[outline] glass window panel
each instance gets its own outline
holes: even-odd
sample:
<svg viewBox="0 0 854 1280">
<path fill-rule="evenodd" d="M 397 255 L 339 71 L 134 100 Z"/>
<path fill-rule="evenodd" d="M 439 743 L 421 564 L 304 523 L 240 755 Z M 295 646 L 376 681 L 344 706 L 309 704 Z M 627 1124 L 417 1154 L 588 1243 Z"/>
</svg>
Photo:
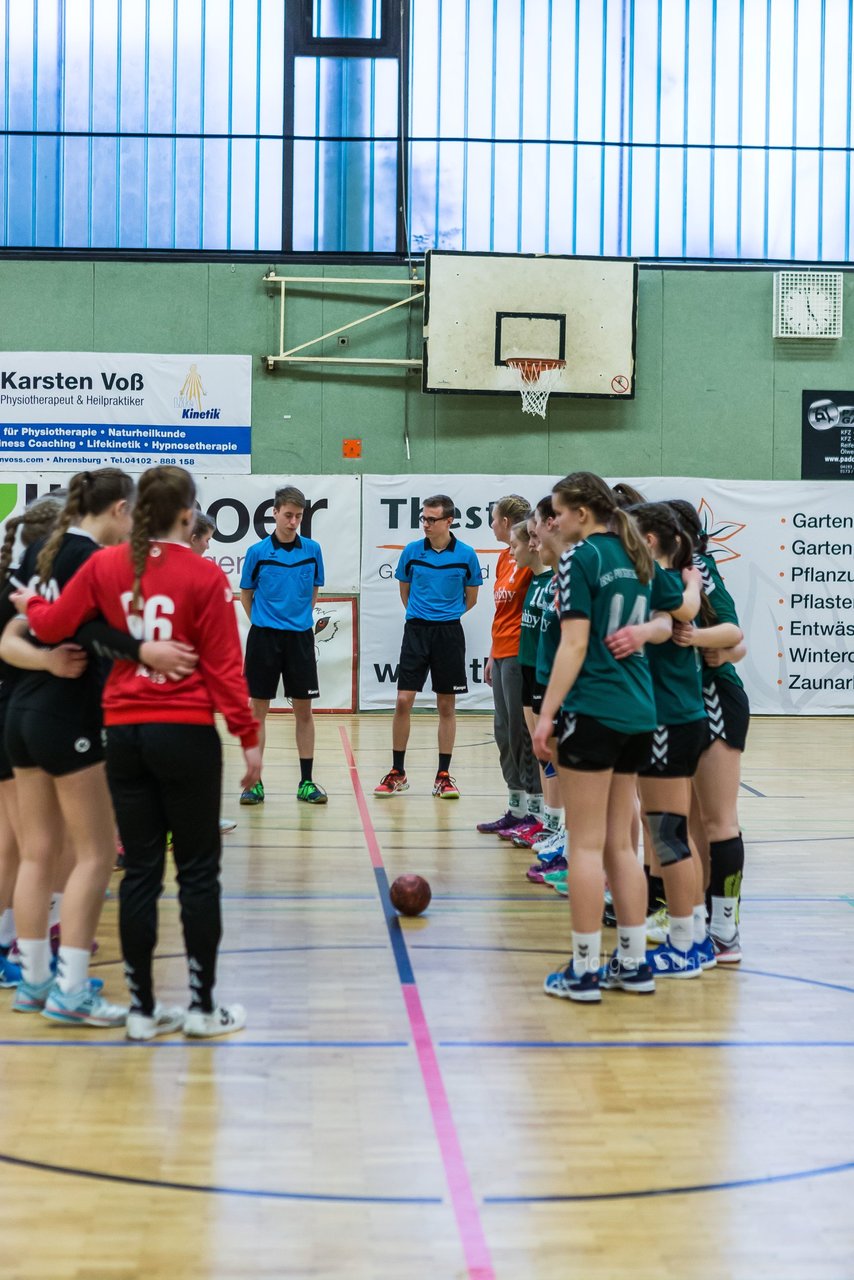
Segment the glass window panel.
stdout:
<svg viewBox="0 0 854 1280">
<path fill-rule="evenodd" d="M 32 0 L 22 0 L 18 4 L 6 6 L 7 18 L 8 63 L 7 67 L 8 103 L 8 125 L 9 129 L 28 130 L 33 128 L 34 120 L 33 37 L 33 11 Z"/>
<path fill-rule="evenodd" d="M 119 35 L 118 28 L 118 14 L 115 0 L 104 0 L 95 10 L 96 18 L 92 34 L 92 89 L 91 126 L 94 131 L 116 130 L 119 123 L 118 96 Z"/>
<path fill-rule="evenodd" d="M 521 252 L 542 252 L 545 239 L 545 212 L 548 202 L 547 177 L 547 149 L 545 145 L 531 143 L 523 147 L 520 189 L 521 218 L 520 223 L 519 248 Z"/>
<path fill-rule="evenodd" d="M 846 157 L 839 152 L 825 154 L 820 188 L 823 198 L 821 226 L 822 240 L 820 258 L 825 261 L 843 261 L 847 256 L 845 237 Z"/>
<path fill-rule="evenodd" d="M 799 18 L 796 29 L 797 75 L 795 82 L 795 91 L 797 95 L 797 124 L 795 142 L 800 146 L 818 146 L 820 139 L 819 132 L 820 120 L 822 63 L 821 58 L 821 4 L 818 4 L 811 19 L 808 7 L 803 5 L 799 6 Z"/>
<path fill-rule="evenodd" d="M 175 36 L 174 23 L 175 17 L 173 0 L 150 0 L 150 21 L 148 29 L 148 62 L 147 85 L 148 92 L 147 115 L 147 127 L 150 132 L 168 133 L 174 131 L 173 74 Z M 144 58 L 144 50 L 140 50 L 140 56 Z M 178 67 L 174 67 L 175 74 L 179 73 Z"/>
<path fill-rule="evenodd" d="M 201 198 L 202 187 L 201 166 L 202 145 L 199 140 L 187 138 L 176 141 L 175 156 L 177 187 L 179 194 L 173 211 L 174 243 L 176 249 L 194 250 L 201 248 L 201 231 L 200 224 L 202 203 Z"/>
<path fill-rule="evenodd" d="M 176 191 L 174 167 L 173 146 L 171 139 L 152 139 L 148 142 L 146 155 L 147 177 L 147 228 L 146 245 L 151 248 L 173 248 L 173 212 Z"/>
<path fill-rule="evenodd" d="M 296 216 L 298 208 L 304 209 L 304 202 L 295 200 L 294 248 L 303 250 L 313 248 L 320 252 L 394 252 L 396 238 L 397 147 L 394 142 L 320 142 L 312 144 L 296 144 L 299 149 L 299 173 L 307 176 L 313 171 L 315 194 L 314 208 L 308 211 L 312 216 L 299 223 Z"/>
<path fill-rule="evenodd" d="M 143 133 L 146 128 L 146 111 L 147 89 L 145 66 L 145 49 L 147 38 L 145 23 L 145 6 L 140 4 L 134 5 L 124 4 L 121 9 L 120 51 L 121 59 L 120 128 L 122 132 Z"/>
<path fill-rule="evenodd" d="M 656 205 L 657 217 L 657 235 L 655 256 L 680 257 L 682 252 L 683 217 L 685 204 L 685 160 L 684 151 L 680 149 L 664 149 L 660 156 Z M 651 199 L 654 188 L 649 191 Z"/>
<path fill-rule="evenodd" d="M 765 256 L 771 259 L 790 259 L 792 250 L 792 180 L 793 176 L 792 153 L 780 151 L 771 153 L 768 162 L 768 242 Z"/>
<path fill-rule="evenodd" d="M 119 217 L 119 235 L 118 248 L 134 248 L 147 245 L 147 232 L 144 190 L 145 186 L 145 145 L 143 139 L 131 138 L 122 138 L 119 147 L 118 207 Z"/>
<path fill-rule="evenodd" d="M 765 141 L 766 121 L 766 106 L 769 88 L 767 70 L 768 35 L 767 10 L 765 5 L 746 5 L 743 10 L 743 80 L 742 84 L 743 108 L 742 143 L 747 145 L 763 146 Z"/>
<path fill-rule="evenodd" d="M 93 248 L 113 249 L 118 247 L 117 209 L 119 158 L 119 144 L 115 138 L 93 138 L 92 147 L 91 244 Z"/>
<path fill-rule="evenodd" d="M 62 126 L 65 130 L 82 132 L 89 130 L 90 96 L 90 12 L 87 4 L 79 7 L 74 23 L 66 23 L 64 28 L 63 75 L 63 111 Z"/>
<path fill-rule="evenodd" d="M 718 4 L 715 11 L 715 42 L 708 52 L 712 65 L 715 100 L 715 113 L 714 118 L 715 140 L 718 145 L 739 145 L 739 50 L 740 6 L 731 6 Z"/>
<path fill-rule="evenodd" d="M 34 139 L 30 137 L 10 137 L 7 142 L 8 165 L 7 176 L 8 207 L 7 211 L 8 231 L 7 245 L 26 247 L 33 245 L 33 213 L 35 192 L 33 183 Z"/>
<path fill-rule="evenodd" d="M 685 243 L 685 253 L 686 257 L 708 258 L 710 254 L 710 152 L 704 148 L 693 148 L 687 153 L 685 199 L 686 210 Z"/>
<path fill-rule="evenodd" d="M 204 12 L 203 32 L 204 88 L 204 117 L 203 128 L 206 133 L 229 133 L 229 90 L 231 65 L 230 58 L 230 33 L 229 10 L 227 0 L 207 0 Z"/>
<path fill-rule="evenodd" d="M 765 154 L 759 151 L 745 151 L 743 155 L 741 176 L 740 231 L 740 246 L 739 255 L 748 258 L 761 258 L 763 254 L 766 194 L 765 177 Z"/>
<path fill-rule="evenodd" d="M 804 260 L 816 259 L 818 252 L 818 202 L 819 180 L 819 159 L 817 151 L 799 151 L 795 157 L 794 189 L 796 198 L 794 215 L 795 221 L 794 250 L 792 257 Z"/>
<path fill-rule="evenodd" d="M 176 132 L 195 133 L 200 131 L 201 115 L 202 68 L 202 0 L 180 0 L 177 9 L 178 26 L 177 35 L 177 76 L 175 106 L 175 128 Z"/>
<path fill-rule="evenodd" d="M 58 137 L 40 137 L 35 140 L 35 153 L 36 183 L 34 213 L 34 244 L 52 248 L 60 244 L 60 214 L 62 194 L 61 179 L 61 145 Z"/>
<path fill-rule="evenodd" d="M 711 252 L 712 257 L 733 258 L 737 257 L 738 233 L 738 151 L 734 148 L 717 150 L 715 157 L 713 214 L 714 222 Z"/>
<path fill-rule="evenodd" d="M 686 44 L 685 33 L 686 15 L 685 0 L 663 0 L 661 7 L 662 16 L 660 30 L 661 51 L 660 94 L 661 98 L 660 135 L 663 141 L 678 143 L 683 142 L 685 125 L 684 110 L 686 74 Z"/>
<path fill-rule="evenodd" d="M 847 102 L 849 82 L 848 62 L 852 36 L 852 10 L 849 0 L 827 0 L 826 11 L 824 99 L 824 146 L 847 146 L 848 108 Z"/>
<path fill-rule="evenodd" d="M 236 250 L 255 250 L 256 169 L 254 141 L 236 140 L 232 145 L 230 162 L 231 166 L 231 183 L 229 248 Z"/>
<path fill-rule="evenodd" d="M 240 9 L 239 16 L 233 26 L 230 62 L 232 81 L 232 107 L 230 131 L 235 134 L 254 134 L 256 127 L 258 89 L 258 41 L 257 8 L 248 5 Z"/>
<path fill-rule="evenodd" d="M 265 134 L 281 134 L 283 122 L 284 76 L 284 60 L 282 54 L 282 35 L 286 18 L 284 0 L 264 0 L 261 27 L 261 81 L 259 94 L 260 102 L 260 131 Z"/>
<path fill-rule="evenodd" d="M 202 163 L 203 175 L 202 249 L 223 249 L 227 244 L 228 144 L 225 140 L 206 139 L 203 145 Z"/>
<path fill-rule="evenodd" d="M 790 145 L 793 141 L 793 76 L 795 47 L 794 42 L 794 0 L 775 0 L 770 8 L 771 20 L 770 45 L 770 83 L 769 116 L 770 133 L 768 141 L 773 145 Z"/>
<path fill-rule="evenodd" d="M 348 38 L 377 39 L 382 35 L 381 24 L 381 0 L 313 0 L 313 12 L 312 33 L 317 38 Z"/>
<path fill-rule="evenodd" d="M 258 247 L 262 251 L 278 252 L 281 248 L 282 240 L 282 199 L 283 159 L 281 142 L 276 141 L 262 141 L 259 148 Z"/>
</svg>

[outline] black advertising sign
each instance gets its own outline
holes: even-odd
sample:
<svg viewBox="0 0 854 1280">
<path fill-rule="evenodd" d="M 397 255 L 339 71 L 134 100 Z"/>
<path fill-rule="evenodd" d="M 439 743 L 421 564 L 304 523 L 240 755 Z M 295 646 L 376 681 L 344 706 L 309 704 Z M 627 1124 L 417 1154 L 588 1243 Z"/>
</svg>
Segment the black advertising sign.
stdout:
<svg viewBox="0 0 854 1280">
<path fill-rule="evenodd" d="M 807 391 L 802 392 L 802 450 L 801 479 L 854 479 L 854 391 Z"/>
</svg>

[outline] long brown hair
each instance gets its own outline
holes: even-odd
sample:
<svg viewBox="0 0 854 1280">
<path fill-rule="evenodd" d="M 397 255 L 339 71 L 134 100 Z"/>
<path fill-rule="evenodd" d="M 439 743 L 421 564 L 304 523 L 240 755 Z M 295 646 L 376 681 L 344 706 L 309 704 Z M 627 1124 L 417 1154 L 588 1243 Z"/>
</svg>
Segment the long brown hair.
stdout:
<svg viewBox="0 0 854 1280">
<path fill-rule="evenodd" d="M 633 565 L 639 581 L 645 585 L 651 581 L 654 570 L 653 558 L 648 546 L 631 517 L 619 507 L 613 491 L 601 477 L 589 472 L 575 472 L 565 477 L 553 486 L 553 493 L 559 497 L 563 505 L 572 509 L 583 507 L 590 509 L 598 522 L 612 527 Z"/>
<path fill-rule="evenodd" d="M 22 543 L 25 548 L 49 535 L 62 511 L 67 495 L 66 490 L 58 490 L 34 499 L 20 515 L 11 517 L 6 521 L 4 538 L 0 554 L 0 581 L 5 579 L 11 564 L 16 535 L 19 529 Z"/>
<path fill-rule="evenodd" d="M 104 468 L 93 472 L 87 471 L 75 474 L 69 484 L 65 506 L 53 531 L 38 556 L 37 567 L 39 578 L 43 583 L 49 580 L 55 558 L 66 532 L 84 517 L 101 515 L 117 501 L 130 501 L 133 497 L 134 483 L 131 477 L 118 468 Z"/>
<path fill-rule="evenodd" d="M 674 511 L 667 502 L 650 502 L 632 506 L 627 509 L 643 534 L 653 533 L 658 541 L 662 554 L 670 560 L 672 567 L 680 571 L 691 566 L 693 561 L 693 548 L 691 542 Z"/>
<path fill-rule="evenodd" d="M 132 606 L 135 610 L 141 607 L 140 585 L 150 551 L 150 540 L 162 537 L 170 531 L 181 511 L 194 506 L 196 494 L 195 485 L 190 473 L 182 467 L 159 466 L 145 473 L 140 480 L 135 504 L 130 546 L 134 576 Z"/>
</svg>

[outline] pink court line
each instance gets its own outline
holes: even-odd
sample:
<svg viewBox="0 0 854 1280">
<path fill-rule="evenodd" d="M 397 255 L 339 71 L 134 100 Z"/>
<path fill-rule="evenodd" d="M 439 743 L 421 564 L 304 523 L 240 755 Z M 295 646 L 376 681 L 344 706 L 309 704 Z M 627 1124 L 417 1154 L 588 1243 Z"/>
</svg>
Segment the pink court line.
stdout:
<svg viewBox="0 0 854 1280">
<path fill-rule="evenodd" d="M 494 1270 L 436 1053 L 435 1046 L 415 983 L 401 981 L 401 988 L 442 1159 L 450 1196 L 467 1265 L 469 1280 L 495 1280 Z M 384 872 L 382 855 L 365 798 L 352 748 L 345 727 L 338 726 L 368 850 L 373 867 Z"/>
</svg>

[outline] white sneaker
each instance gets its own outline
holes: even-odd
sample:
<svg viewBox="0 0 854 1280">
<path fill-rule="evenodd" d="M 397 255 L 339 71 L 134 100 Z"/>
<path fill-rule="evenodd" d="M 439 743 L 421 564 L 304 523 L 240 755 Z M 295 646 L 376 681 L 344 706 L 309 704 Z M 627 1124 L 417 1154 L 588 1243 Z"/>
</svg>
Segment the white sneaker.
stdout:
<svg viewBox="0 0 854 1280">
<path fill-rule="evenodd" d="M 669 914 L 666 906 L 663 906 L 646 918 L 646 937 L 648 942 L 652 944 L 663 944 L 667 942 L 669 935 Z"/>
<path fill-rule="evenodd" d="M 219 823 L 219 829 L 221 834 L 226 834 L 235 830 L 237 825 L 236 821 L 228 818 L 220 818 Z"/>
<path fill-rule="evenodd" d="M 211 1012 L 207 1013 L 201 1010 L 190 1010 L 184 1018 L 183 1029 L 185 1035 L 194 1038 L 210 1038 L 235 1032 L 240 1030 L 246 1025 L 246 1011 L 242 1005 L 236 1004 L 229 1006 L 218 1006 Z"/>
<path fill-rule="evenodd" d="M 563 828 L 560 828 L 556 831 L 544 833 L 543 838 L 539 840 L 531 846 L 533 852 L 538 855 L 544 853 L 550 853 L 565 842 L 565 832 Z"/>
<path fill-rule="evenodd" d="M 128 1014 L 126 1026 L 126 1035 L 129 1040 L 140 1041 L 151 1040 L 158 1036 L 171 1034 L 182 1030 L 187 1011 L 179 1007 L 164 1008 L 157 1003 L 151 1016 L 134 1010 Z"/>
</svg>

